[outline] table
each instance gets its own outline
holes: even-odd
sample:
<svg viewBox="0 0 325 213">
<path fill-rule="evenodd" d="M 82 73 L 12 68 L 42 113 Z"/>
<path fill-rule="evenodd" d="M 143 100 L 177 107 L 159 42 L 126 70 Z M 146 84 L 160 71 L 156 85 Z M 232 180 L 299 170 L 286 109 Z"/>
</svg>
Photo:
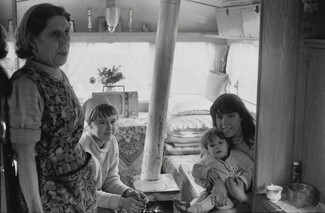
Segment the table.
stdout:
<svg viewBox="0 0 325 213">
<path fill-rule="evenodd" d="M 172 200 L 175 198 L 179 199 L 180 197 L 180 190 L 173 177 L 170 173 L 164 173 L 166 174 L 161 174 L 159 179 L 154 181 L 142 180 L 139 174 L 133 178 L 132 184 L 132 188 L 139 190 L 145 193 L 149 199 L 149 206 L 150 204 L 154 205 L 157 204 L 163 207 L 164 212 L 178 212 L 173 205 L 173 204 Z"/>
</svg>

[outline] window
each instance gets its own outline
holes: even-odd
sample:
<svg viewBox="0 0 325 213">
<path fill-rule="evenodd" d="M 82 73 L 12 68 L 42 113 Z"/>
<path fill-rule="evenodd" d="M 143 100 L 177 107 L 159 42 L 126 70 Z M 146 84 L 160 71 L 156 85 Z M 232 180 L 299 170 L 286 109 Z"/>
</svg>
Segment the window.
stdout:
<svg viewBox="0 0 325 213">
<path fill-rule="evenodd" d="M 98 68 L 105 67 L 111 67 L 114 65 L 121 65 L 120 70 L 126 78 L 115 84 L 118 85 L 124 85 L 127 91 L 138 91 L 139 101 L 148 101 L 150 97 L 155 56 L 155 45 L 145 42 L 141 43 L 136 42 L 132 43 L 72 43 L 69 56 L 67 63 L 62 68 L 67 75 L 80 101 L 83 102 L 91 96 L 92 92 L 98 92 L 102 91 L 102 85 L 99 81 L 92 85 L 88 79 L 93 76 L 97 79 L 98 73 Z M 188 43 L 190 42 L 179 42 L 176 46 L 171 82 L 170 95 L 183 94 L 204 94 L 205 83 L 209 70 L 214 69 L 214 64 L 216 52 L 218 48 L 215 44 L 200 42 Z"/>
</svg>

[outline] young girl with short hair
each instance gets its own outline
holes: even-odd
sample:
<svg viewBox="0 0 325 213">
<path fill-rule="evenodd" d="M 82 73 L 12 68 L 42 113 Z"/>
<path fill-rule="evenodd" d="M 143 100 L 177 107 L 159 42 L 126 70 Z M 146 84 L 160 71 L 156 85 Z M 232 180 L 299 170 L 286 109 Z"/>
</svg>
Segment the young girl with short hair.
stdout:
<svg viewBox="0 0 325 213">
<path fill-rule="evenodd" d="M 140 212 L 144 209 L 147 202 L 147 198 L 144 193 L 134 190 L 127 186 L 121 181 L 118 173 L 119 155 L 119 150 L 117 141 L 114 135 L 116 132 L 118 116 L 118 111 L 109 101 L 106 97 L 101 96 L 88 99 L 84 104 L 83 107 L 85 114 L 85 119 L 88 125 L 80 140 L 80 143 L 84 148 L 88 152 L 97 158 L 100 164 L 101 168 L 102 179 L 101 183 L 98 183 L 97 198 L 97 204 L 99 209 L 104 208 L 113 210 L 124 209 L 130 212 Z"/>
</svg>

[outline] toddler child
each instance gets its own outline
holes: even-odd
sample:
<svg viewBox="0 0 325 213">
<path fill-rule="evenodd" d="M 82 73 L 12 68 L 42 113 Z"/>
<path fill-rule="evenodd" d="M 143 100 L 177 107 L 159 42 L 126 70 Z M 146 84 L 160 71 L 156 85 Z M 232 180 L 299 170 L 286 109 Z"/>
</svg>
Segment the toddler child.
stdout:
<svg viewBox="0 0 325 213">
<path fill-rule="evenodd" d="M 236 177 L 235 180 L 247 190 L 250 188 L 252 180 L 254 163 L 249 156 L 237 149 L 232 149 L 232 144 L 225 137 L 221 131 L 214 127 L 206 131 L 202 136 L 201 141 L 201 145 L 203 156 L 199 163 L 194 164 L 192 174 L 196 183 L 206 189 L 199 197 L 195 199 L 190 203 L 182 202 L 176 199 L 173 200 L 176 208 L 181 212 L 209 212 L 212 208 L 223 209 L 229 209 L 234 207 L 234 202 L 238 202 L 242 203 L 248 200 L 243 188 L 243 194 L 237 197 L 241 199 L 236 201 L 232 198 L 230 198 L 221 192 L 227 190 L 219 190 L 226 188 L 225 183 L 226 179 L 230 177 Z"/>
<path fill-rule="evenodd" d="M 101 179 L 98 184 L 98 188 L 96 193 L 97 201 L 98 211 L 104 211 L 100 208 L 110 209 L 113 210 L 124 209 L 130 212 L 138 213 L 144 209 L 148 200 L 145 194 L 139 191 L 134 190 L 127 186 L 121 181 L 118 173 L 119 155 L 119 149 L 117 141 L 114 135 L 117 127 L 118 113 L 117 109 L 113 106 L 105 96 L 101 96 L 95 97 L 89 99 L 84 103 L 83 108 L 85 115 L 85 120 L 88 125 L 80 140 L 80 143 L 86 151 L 90 153 L 98 159 L 100 165 Z"/>
</svg>

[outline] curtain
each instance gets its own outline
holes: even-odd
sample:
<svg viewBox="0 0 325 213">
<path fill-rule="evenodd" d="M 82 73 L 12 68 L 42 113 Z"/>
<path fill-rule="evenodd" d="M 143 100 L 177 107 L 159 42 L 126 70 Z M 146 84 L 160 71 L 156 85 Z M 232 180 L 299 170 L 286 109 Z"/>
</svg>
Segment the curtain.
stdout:
<svg viewBox="0 0 325 213">
<path fill-rule="evenodd" d="M 234 93 L 238 95 L 245 101 L 251 103 L 256 104 L 257 90 L 258 61 L 258 45 L 246 44 L 241 44 L 235 43 L 230 46 L 227 62 L 226 71 L 229 75 L 230 81 L 230 85 L 228 89 L 230 93 Z"/>
<path fill-rule="evenodd" d="M 69 58 L 66 64 L 61 69 L 66 73 L 81 103 L 85 101 L 91 96 L 93 92 L 98 92 L 102 91 L 102 85 L 98 80 L 94 85 L 89 82 L 90 77 L 98 78 L 98 68 L 106 67 L 110 68 L 114 65 L 121 66 L 120 70 L 126 78 L 115 84 L 118 85 L 124 85 L 127 91 L 138 91 L 139 100 L 144 101 L 148 101 L 150 97 L 155 54 L 155 45 L 145 42 L 134 42 L 132 43 L 71 43 Z M 193 94 L 204 95 L 205 83 L 209 70 L 214 69 L 216 53 L 218 49 L 214 44 L 200 42 L 194 43 L 185 42 L 176 44 L 171 84 L 170 95 L 189 94 Z"/>
</svg>

